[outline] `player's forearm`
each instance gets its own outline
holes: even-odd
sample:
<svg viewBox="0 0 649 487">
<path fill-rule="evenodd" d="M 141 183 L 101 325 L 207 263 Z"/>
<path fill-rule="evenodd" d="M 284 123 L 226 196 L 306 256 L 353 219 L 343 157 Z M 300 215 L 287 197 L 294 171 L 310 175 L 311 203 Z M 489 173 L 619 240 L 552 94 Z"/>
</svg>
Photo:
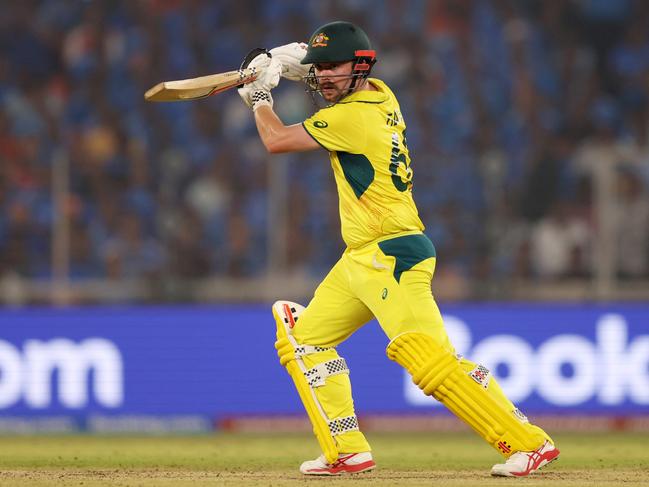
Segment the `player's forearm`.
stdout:
<svg viewBox="0 0 649 487">
<path fill-rule="evenodd" d="M 279 118 L 270 106 L 260 106 L 254 113 L 255 120 L 258 132 L 263 144 L 270 153 L 275 153 L 286 152 L 286 150 L 282 150 L 282 140 L 286 137 L 285 133 L 287 128 Z"/>
<path fill-rule="evenodd" d="M 279 153 L 305 151 L 319 149 L 320 145 L 309 135 L 301 124 L 297 124 L 285 126 L 270 106 L 260 106 L 254 112 L 255 120 L 259 135 L 268 152 L 273 153 Z"/>
</svg>

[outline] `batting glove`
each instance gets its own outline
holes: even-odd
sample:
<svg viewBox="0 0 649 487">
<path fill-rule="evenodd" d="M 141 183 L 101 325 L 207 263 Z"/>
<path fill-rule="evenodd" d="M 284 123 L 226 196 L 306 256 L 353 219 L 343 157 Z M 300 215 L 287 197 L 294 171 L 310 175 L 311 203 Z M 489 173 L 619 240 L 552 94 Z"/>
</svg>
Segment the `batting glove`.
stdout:
<svg viewBox="0 0 649 487">
<path fill-rule="evenodd" d="M 248 67 L 251 68 L 258 69 L 260 73 L 256 80 L 248 85 L 262 90 L 269 91 L 275 88 L 279 84 L 282 67 L 280 62 L 266 54 L 262 54 L 252 60 Z"/>
<path fill-rule="evenodd" d="M 239 89 L 238 92 L 246 105 L 254 111 L 262 106 L 268 106 L 273 107 L 273 99 L 270 92 L 262 89 L 258 89 L 248 86 Z"/>
<path fill-rule="evenodd" d="M 305 56 L 307 52 L 307 45 L 303 43 L 294 42 L 292 43 L 276 47 L 270 50 L 273 59 L 278 60 L 282 66 L 281 76 L 287 79 L 295 81 L 302 81 L 309 71 L 311 66 L 310 64 L 306 65 L 301 64 L 301 61 Z"/>
<path fill-rule="evenodd" d="M 273 100 L 270 91 L 278 85 L 282 68 L 279 61 L 272 58 L 271 54 L 264 50 L 252 50 L 242 64 L 242 68 L 246 67 L 259 70 L 260 74 L 256 80 L 238 89 L 239 94 L 248 107 L 254 111 L 261 106 L 273 106 Z M 255 54 L 257 55 L 249 61 L 249 57 Z M 258 54 L 254 51 L 262 52 Z"/>
</svg>

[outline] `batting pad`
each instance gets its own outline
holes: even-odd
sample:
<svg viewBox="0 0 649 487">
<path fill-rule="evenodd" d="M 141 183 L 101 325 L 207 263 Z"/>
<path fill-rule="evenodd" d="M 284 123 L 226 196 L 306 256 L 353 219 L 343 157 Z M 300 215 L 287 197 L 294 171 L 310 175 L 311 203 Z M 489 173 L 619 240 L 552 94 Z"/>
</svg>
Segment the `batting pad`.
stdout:
<svg viewBox="0 0 649 487">
<path fill-rule="evenodd" d="M 277 340 L 275 344 L 281 363 L 287 370 L 293 381 L 312 424 L 314 433 L 326 459 L 330 463 L 335 463 L 339 455 L 339 449 L 334 437 L 345 432 L 358 430 L 358 422 L 355 415 L 343 417 L 329 418 L 320 403 L 315 392 L 315 388 L 324 386 L 328 377 L 340 374 L 348 374 L 349 370 L 343 358 L 339 357 L 333 348 L 321 347 L 309 345 L 298 345 L 292 334 L 292 330 L 301 313 L 305 308 L 299 304 L 288 301 L 277 301 L 272 307 L 277 327 Z M 317 364 L 309 369 L 301 358 L 314 353 L 334 351 L 335 358 Z"/>
<path fill-rule="evenodd" d="M 430 336 L 422 333 L 408 332 L 397 336 L 390 343 L 387 348 L 387 356 L 401 365 L 412 375 L 413 381 L 426 395 L 431 395 L 441 402 L 459 418 L 465 422 L 506 458 L 518 451 L 533 451 L 548 439 L 543 430 L 529 423 L 519 410 L 506 407 L 488 385 L 496 383 L 486 368 L 479 366 L 468 372 L 462 368 L 457 357 Z"/>
</svg>

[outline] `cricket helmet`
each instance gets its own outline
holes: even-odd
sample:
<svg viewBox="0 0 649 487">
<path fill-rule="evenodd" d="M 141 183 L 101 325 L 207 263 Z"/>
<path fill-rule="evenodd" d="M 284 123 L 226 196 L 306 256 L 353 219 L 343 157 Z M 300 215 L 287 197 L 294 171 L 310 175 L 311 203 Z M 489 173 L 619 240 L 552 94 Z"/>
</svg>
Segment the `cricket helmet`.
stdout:
<svg viewBox="0 0 649 487">
<path fill-rule="evenodd" d="M 368 57 L 375 58 L 375 52 L 372 50 L 370 42 L 364 31 L 357 26 L 349 22 L 340 21 L 336 21 L 324 25 L 315 30 L 309 40 L 307 48 L 307 54 L 300 63 L 304 64 L 353 61 L 359 57 Z"/>
<path fill-rule="evenodd" d="M 301 60 L 301 64 L 335 63 L 353 61 L 351 77 L 352 83 L 348 92 L 352 91 L 359 81 L 367 78 L 376 60 L 376 52 L 372 49 L 369 39 L 364 31 L 359 27 L 349 22 L 343 21 L 336 21 L 325 24 L 314 31 L 309 40 L 305 57 Z M 318 80 L 312 67 L 305 80 L 311 91 L 319 92 Z"/>
</svg>

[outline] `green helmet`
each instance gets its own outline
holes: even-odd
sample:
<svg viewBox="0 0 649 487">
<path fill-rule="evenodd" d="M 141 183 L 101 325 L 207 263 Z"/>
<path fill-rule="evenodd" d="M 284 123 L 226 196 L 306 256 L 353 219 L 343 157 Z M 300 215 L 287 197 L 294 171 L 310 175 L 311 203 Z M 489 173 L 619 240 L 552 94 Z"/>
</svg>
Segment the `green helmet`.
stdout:
<svg viewBox="0 0 649 487">
<path fill-rule="evenodd" d="M 354 24 L 342 21 L 336 21 L 324 25 L 317 29 L 310 37 L 306 55 L 300 63 L 304 64 L 335 63 L 353 61 L 351 75 L 336 75 L 340 76 L 348 76 L 352 82 L 342 95 L 347 95 L 355 90 L 363 80 L 367 79 L 376 60 L 376 55 L 365 32 Z M 316 74 L 315 67 L 311 66 L 310 71 L 304 79 L 312 96 L 316 93 L 321 93 L 318 76 Z"/>
<path fill-rule="evenodd" d="M 324 25 L 318 28 L 311 36 L 308 43 L 307 54 L 301 62 L 303 64 L 334 62 L 342 62 L 356 60 L 360 58 L 368 58 L 374 59 L 375 53 L 372 49 L 368 38 L 364 31 L 350 22 L 336 21 Z"/>
</svg>

